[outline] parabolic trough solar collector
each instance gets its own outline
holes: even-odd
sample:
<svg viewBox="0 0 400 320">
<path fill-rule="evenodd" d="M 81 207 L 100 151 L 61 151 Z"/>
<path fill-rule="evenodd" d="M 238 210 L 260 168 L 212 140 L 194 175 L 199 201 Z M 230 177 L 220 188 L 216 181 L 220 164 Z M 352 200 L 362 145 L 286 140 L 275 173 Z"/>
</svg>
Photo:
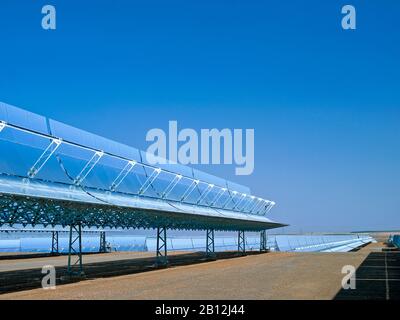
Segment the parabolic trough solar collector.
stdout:
<svg viewBox="0 0 400 320">
<path fill-rule="evenodd" d="M 138 228 L 159 228 L 202 230 L 259 231 L 284 226 L 269 219 L 265 216 L 273 206 L 274 202 L 253 196 L 248 188 L 185 166 L 171 163 L 155 165 L 149 163 L 145 152 L 130 147 L 4 103 L 0 103 L 0 225 L 59 225 L 66 226 L 79 222 L 83 227 Z"/>
</svg>

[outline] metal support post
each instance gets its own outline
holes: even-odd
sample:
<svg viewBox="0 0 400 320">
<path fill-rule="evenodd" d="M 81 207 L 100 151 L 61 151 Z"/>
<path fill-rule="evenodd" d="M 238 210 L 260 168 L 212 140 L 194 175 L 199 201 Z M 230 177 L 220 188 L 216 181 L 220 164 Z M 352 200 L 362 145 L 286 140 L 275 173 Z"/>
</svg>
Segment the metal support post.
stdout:
<svg viewBox="0 0 400 320">
<path fill-rule="evenodd" d="M 264 252 L 268 251 L 267 246 L 267 235 L 266 230 L 262 230 L 260 233 L 260 251 L 263 252 Z"/>
<path fill-rule="evenodd" d="M 215 257 L 215 251 L 214 234 L 214 230 L 212 229 L 207 229 L 206 247 L 206 255 L 209 257 Z"/>
<path fill-rule="evenodd" d="M 67 271 L 69 275 L 76 275 L 80 276 L 84 275 L 82 263 L 82 231 L 81 224 L 76 225 L 70 225 L 69 241 L 68 262 L 68 269 Z M 72 256 L 75 256 L 75 261 L 72 261 Z M 78 271 L 76 271 L 76 266 L 78 267 Z"/>
<path fill-rule="evenodd" d="M 164 227 L 158 227 L 157 230 L 157 250 L 156 265 L 159 266 L 164 266 L 168 265 L 167 250 L 167 243 L 166 228 Z"/>
<path fill-rule="evenodd" d="M 52 231 L 52 246 L 51 253 L 54 254 L 58 254 L 59 252 L 59 250 L 58 231 Z"/>
<path fill-rule="evenodd" d="M 106 243 L 106 235 L 105 231 L 101 231 L 100 234 L 100 241 L 99 252 L 101 253 L 105 253 L 107 252 Z"/>
<path fill-rule="evenodd" d="M 245 254 L 245 235 L 244 231 L 238 231 L 238 252 L 241 254 Z"/>
</svg>

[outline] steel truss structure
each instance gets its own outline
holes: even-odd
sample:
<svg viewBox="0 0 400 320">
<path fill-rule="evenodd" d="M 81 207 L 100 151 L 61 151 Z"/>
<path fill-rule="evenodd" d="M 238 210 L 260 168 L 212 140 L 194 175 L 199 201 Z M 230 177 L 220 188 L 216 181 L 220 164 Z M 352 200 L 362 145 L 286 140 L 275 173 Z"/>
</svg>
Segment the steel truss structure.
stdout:
<svg viewBox="0 0 400 320">
<path fill-rule="evenodd" d="M 159 266 L 167 266 L 168 264 L 167 251 L 167 241 L 166 228 L 164 227 L 158 227 L 157 230 L 157 239 L 156 260 L 156 265 Z"/>
<path fill-rule="evenodd" d="M 105 231 L 101 231 L 100 234 L 100 238 L 99 251 L 100 253 L 104 253 L 107 252 L 106 235 Z"/>
<path fill-rule="evenodd" d="M 82 228 L 99 228 L 132 229 L 136 228 L 157 229 L 157 261 L 166 261 L 167 248 L 166 229 L 197 230 L 207 230 L 207 253 L 214 247 L 214 231 L 239 231 L 239 251 L 245 251 L 244 231 L 258 231 L 285 226 L 268 219 L 265 215 L 274 207 L 275 202 L 251 195 L 250 189 L 184 166 L 161 161 L 159 165 L 151 165 L 151 156 L 138 150 L 6 104 L 0 102 L 0 150 L 2 157 L 0 164 L 0 226 L 20 224 L 24 226 L 70 226 L 70 261 L 72 255 L 77 256 L 77 264 L 82 272 L 81 242 Z M 101 250 L 105 250 L 105 238 L 101 238 Z"/>
<path fill-rule="evenodd" d="M 82 256 L 82 230 L 81 223 L 77 225 L 71 225 L 70 228 L 69 239 L 68 270 L 68 274 L 80 276 L 84 275 L 83 269 Z M 76 272 L 76 266 L 78 270 Z"/>
<path fill-rule="evenodd" d="M 51 253 L 54 254 L 58 254 L 59 252 L 59 235 L 58 231 L 52 231 L 52 244 Z"/>
<path fill-rule="evenodd" d="M 0 194 L 0 225 L 47 226 L 60 226 L 64 227 L 80 223 L 82 227 L 88 228 L 92 227 L 101 228 L 113 228 L 132 229 L 136 228 L 153 229 L 163 226 L 168 229 L 195 230 L 202 230 L 213 229 L 217 231 L 235 231 L 240 228 L 244 228 L 249 231 L 260 231 L 266 228 L 272 228 L 277 226 L 276 223 L 269 221 L 264 222 L 241 219 L 229 219 L 218 216 L 209 216 L 182 214 L 182 212 L 170 212 L 145 209 L 112 206 L 100 203 L 96 204 L 62 200 L 31 197 L 18 195 Z"/>
<path fill-rule="evenodd" d="M 245 254 L 246 250 L 246 247 L 245 243 L 246 239 L 245 238 L 245 234 L 244 230 L 239 230 L 238 233 L 238 252 L 241 254 Z"/>
<path fill-rule="evenodd" d="M 215 245 L 214 238 L 215 240 L 214 234 L 214 230 L 212 229 L 207 229 L 206 240 L 206 253 L 208 257 L 215 257 Z"/>
<path fill-rule="evenodd" d="M 267 234 L 266 230 L 264 230 L 260 232 L 260 251 L 262 252 L 264 252 L 268 251 L 267 242 Z"/>
<path fill-rule="evenodd" d="M 59 245 L 59 235 L 65 233 L 70 233 L 69 228 L 68 230 L 62 229 L 57 229 L 35 228 L 0 228 L 0 232 L 5 233 L 51 233 L 51 253 L 56 254 L 60 254 Z M 106 239 L 106 231 L 100 229 L 98 230 L 82 230 L 82 235 L 87 234 L 100 234 L 100 239 L 99 252 L 107 252 Z M 111 230 L 107 232 L 112 232 Z"/>
</svg>

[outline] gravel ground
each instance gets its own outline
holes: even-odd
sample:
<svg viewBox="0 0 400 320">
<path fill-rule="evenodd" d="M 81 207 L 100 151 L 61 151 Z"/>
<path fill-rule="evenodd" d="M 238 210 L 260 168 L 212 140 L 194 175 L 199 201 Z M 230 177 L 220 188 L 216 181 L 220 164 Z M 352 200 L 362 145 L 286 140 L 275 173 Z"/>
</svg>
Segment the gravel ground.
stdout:
<svg viewBox="0 0 400 320">
<path fill-rule="evenodd" d="M 37 289 L 1 295 L 0 299 L 148 299 L 333 299 L 341 288 L 341 282 L 344 275 L 341 273 L 343 265 L 353 265 L 356 269 L 372 251 L 377 251 L 381 248 L 382 243 L 368 245 L 357 252 L 343 253 L 271 253 L 210 262 L 200 264 L 181 266 L 142 273 L 80 282 L 59 286 L 54 290 Z"/>
</svg>

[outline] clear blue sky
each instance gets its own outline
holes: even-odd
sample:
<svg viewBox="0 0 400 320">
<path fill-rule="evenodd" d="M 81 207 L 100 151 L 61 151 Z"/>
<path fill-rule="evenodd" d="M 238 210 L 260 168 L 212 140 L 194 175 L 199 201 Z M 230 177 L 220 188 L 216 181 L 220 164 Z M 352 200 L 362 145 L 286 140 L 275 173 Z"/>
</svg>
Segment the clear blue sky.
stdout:
<svg viewBox="0 0 400 320">
<path fill-rule="evenodd" d="M 48 0 L 44 1 L 0 0 L 0 100 L 62 121 L 142 149 L 148 147 L 144 137 L 148 129 L 158 127 L 166 129 L 169 120 L 178 120 L 180 127 L 203 128 L 255 128 L 255 173 L 247 177 L 237 177 L 230 166 L 207 166 L 204 170 L 250 186 L 255 194 L 275 200 L 278 205 L 271 213 L 271 218 L 291 224 L 294 231 L 341 231 L 359 229 L 392 229 L 400 227 L 400 1 L 218 1 L 150 1 L 106 1 Z M 41 6 L 52 3 L 57 8 L 57 31 L 46 31 L 41 28 Z M 341 30 L 341 6 L 352 3 L 357 9 L 357 31 Z"/>
</svg>

